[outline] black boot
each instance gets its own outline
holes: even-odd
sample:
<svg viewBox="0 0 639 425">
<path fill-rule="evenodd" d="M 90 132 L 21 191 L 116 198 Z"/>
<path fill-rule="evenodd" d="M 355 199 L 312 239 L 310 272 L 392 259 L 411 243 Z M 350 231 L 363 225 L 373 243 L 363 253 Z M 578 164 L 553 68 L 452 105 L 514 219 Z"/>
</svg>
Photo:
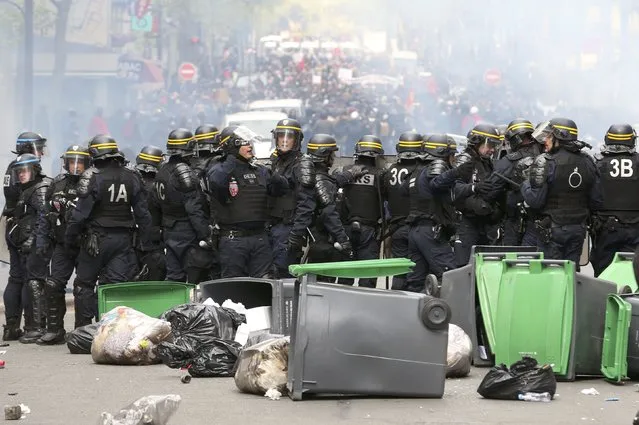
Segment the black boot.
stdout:
<svg viewBox="0 0 639 425">
<path fill-rule="evenodd" d="M 83 307 L 83 303 L 81 298 L 77 296 L 74 296 L 74 311 L 75 309 L 74 317 L 75 315 L 74 330 L 84 326 L 92 324 L 92 318 L 84 317 L 83 312 L 85 311 Z"/>
<path fill-rule="evenodd" d="M 31 327 L 27 328 L 27 321 L 25 316 L 25 329 L 26 333 L 19 340 L 21 343 L 26 344 L 35 343 L 38 339 L 44 335 L 46 320 L 45 310 L 46 304 L 46 300 L 44 296 L 44 284 L 42 281 L 34 280 L 30 280 L 28 283 L 32 299 Z"/>
<path fill-rule="evenodd" d="M 20 328 L 20 317 L 16 318 L 12 317 L 13 318 L 6 318 L 6 325 L 3 325 L 4 330 L 3 331 L 3 335 L 2 340 L 6 342 L 7 341 L 15 341 L 19 339 L 23 334 L 23 332 Z"/>
<path fill-rule="evenodd" d="M 66 332 L 64 328 L 64 316 L 66 312 L 66 306 L 64 292 L 56 292 L 55 283 L 53 282 L 47 281 L 45 291 L 47 294 L 47 332 L 35 342 L 39 345 L 55 345 L 65 343 L 65 336 Z"/>
</svg>

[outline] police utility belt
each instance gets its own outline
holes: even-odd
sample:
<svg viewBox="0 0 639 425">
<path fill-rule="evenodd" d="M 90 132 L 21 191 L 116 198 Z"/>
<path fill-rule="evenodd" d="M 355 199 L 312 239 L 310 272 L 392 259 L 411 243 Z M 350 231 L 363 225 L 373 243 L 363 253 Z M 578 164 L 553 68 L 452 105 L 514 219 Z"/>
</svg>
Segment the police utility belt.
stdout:
<svg viewBox="0 0 639 425">
<path fill-rule="evenodd" d="M 262 235 L 266 234 L 266 229 L 245 229 L 237 230 L 225 229 L 221 229 L 219 236 L 224 238 L 233 239 L 242 237 L 246 237 Z"/>
</svg>

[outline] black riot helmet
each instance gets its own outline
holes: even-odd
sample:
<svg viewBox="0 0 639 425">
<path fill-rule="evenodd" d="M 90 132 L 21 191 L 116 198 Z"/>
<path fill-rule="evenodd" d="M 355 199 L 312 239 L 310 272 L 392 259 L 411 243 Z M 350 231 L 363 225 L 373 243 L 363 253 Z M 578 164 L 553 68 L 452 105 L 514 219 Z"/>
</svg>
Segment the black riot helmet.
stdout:
<svg viewBox="0 0 639 425">
<path fill-rule="evenodd" d="M 550 130 L 550 134 L 561 143 L 569 142 L 573 142 L 577 141 L 578 137 L 578 129 L 576 124 L 573 120 L 565 118 L 552 118 L 548 123 Z"/>
<path fill-rule="evenodd" d="M 534 128 L 531 122 L 527 120 L 519 118 L 512 121 L 508 124 L 504 135 L 507 142 L 509 143 L 511 150 L 516 151 L 521 146 L 529 143 L 532 139 L 532 135 Z"/>
<path fill-rule="evenodd" d="M 396 146 L 397 158 L 399 161 L 417 159 L 423 152 L 423 136 L 416 132 L 410 131 L 412 132 L 405 132 L 400 135 L 399 140 Z"/>
<path fill-rule="evenodd" d="M 194 155 L 194 147 L 195 141 L 193 133 L 189 130 L 184 128 L 179 128 L 171 131 L 168 137 L 166 147 L 166 154 L 169 156 L 179 156 L 186 157 Z"/>
<path fill-rule="evenodd" d="M 124 160 L 124 156 L 119 149 L 117 143 L 114 138 L 108 135 L 95 135 L 89 142 L 89 146 L 88 151 L 93 161 L 113 158 Z"/>
<path fill-rule="evenodd" d="M 259 136 L 247 127 L 243 126 L 232 125 L 223 129 L 220 135 L 220 146 L 227 155 L 239 155 L 240 146 L 253 146 L 260 141 Z"/>
<path fill-rule="evenodd" d="M 479 154 L 479 149 L 483 146 L 491 146 L 496 150 L 500 145 L 505 137 L 500 134 L 499 130 L 496 126 L 489 124 L 478 124 L 467 134 L 468 145 L 473 147 Z M 485 155 L 483 156 L 487 157 L 490 155 Z"/>
<path fill-rule="evenodd" d="M 326 134 L 315 134 L 309 141 L 307 144 L 307 154 L 312 158 L 313 162 L 325 162 L 330 167 L 334 160 L 335 152 L 339 151 L 335 138 Z"/>
<path fill-rule="evenodd" d="M 364 157 L 376 158 L 384 154 L 384 152 L 381 140 L 377 137 L 372 135 L 366 135 L 362 136 L 355 146 L 355 159 L 361 156 Z"/>
<path fill-rule="evenodd" d="M 82 174 L 90 165 L 90 161 L 91 159 L 88 148 L 78 145 L 70 145 L 61 156 L 63 163 L 63 167 L 69 175 L 78 176 Z"/>
<path fill-rule="evenodd" d="M 202 124 L 194 131 L 195 147 L 195 155 L 199 156 L 201 152 L 215 153 L 219 151 L 219 131 L 217 127 L 209 124 Z"/>
<path fill-rule="evenodd" d="M 626 151 L 631 151 L 635 149 L 636 141 L 636 133 L 633 127 L 629 124 L 612 124 L 609 128 L 604 138 L 604 142 L 608 151 L 612 146 L 619 147 L 623 147 L 627 148 Z"/>
<path fill-rule="evenodd" d="M 14 153 L 20 155 L 20 154 L 29 153 L 39 156 L 42 156 L 43 152 L 47 139 L 37 133 L 33 132 L 23 132 L 18 135 L 16 142 L 16 149 Z"/>
<path fill-rule="evenodd" d="M 301 124 L 296 120 L 287 118 L 279 121 L 274 130 L 272 130 L 274 144 L 276 147 L 278 154 L 282 154 L 291 151 L 299 151 L 303 138 L 303 134 Z"/>
<path fill-rule="evenodd" d="M 15 179 L 20 184 L 25 184 L 34 181 L 39 174 L 41 174 L 42 170 L 40 160 L 35 154 L 26 153 L 18 156 L 13 164 L 12 163 L 11 170 Z"/>
<path fill-rule="evenodd" d="M 434 157 L 447 159 L 457 153 L 457 144 L 453 138 L 445 134 L 431 134 L 423 138 L 424 152 L 428 155 Z"/>
<path fill-rule="evenodd" d="M 140 152 L 136 157 L 136 164 L 135 168 L 139 171 L 143 173 L 157 173 L 159 166 L 163 159 L 163 153 L 160 147 L 151 145 L 147 145 L 142 148 Z"/>
</svg>

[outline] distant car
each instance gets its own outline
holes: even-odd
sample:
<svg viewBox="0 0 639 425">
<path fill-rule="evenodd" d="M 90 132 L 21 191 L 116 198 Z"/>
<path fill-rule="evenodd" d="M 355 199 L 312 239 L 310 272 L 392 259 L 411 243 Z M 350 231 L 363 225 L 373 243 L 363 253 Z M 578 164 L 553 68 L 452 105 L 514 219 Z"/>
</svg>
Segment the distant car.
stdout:
<svg viewBox="0 0 639 425">
<path fill-rule="evenodd" d="M 267 111 L 280 112 L 284 111 L 292 118 L 300 120 L 305 116 L 305 109 L 301 99 L 274 99 L 272 100 L 259 100 L 249 103 L 248 107 L 248 111 Z"/>
<path fill-rule="evenodd" d="M 224 122 L 224 127 L 231 125 L 242 125 L 247 127 L 257 134 L 261 139 L 261 143 L 254 145 L 254 153 L 257 159 L 264 160 L 269 158 L 275 147 L 273 141 L 271 132 L 280 120 L 288 118 L 287 114 L 279 112 L 263 111 L 250 111 L 231 114 L 226 116 Z"/>
</svg>

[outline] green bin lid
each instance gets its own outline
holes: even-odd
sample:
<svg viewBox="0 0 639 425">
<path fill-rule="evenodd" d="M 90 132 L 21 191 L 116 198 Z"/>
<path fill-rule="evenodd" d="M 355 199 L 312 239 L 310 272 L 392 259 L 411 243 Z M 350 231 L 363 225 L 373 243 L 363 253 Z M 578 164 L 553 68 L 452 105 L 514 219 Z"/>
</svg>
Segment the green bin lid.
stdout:
<svg viewBox="0 0 639 425">
<path fill-rule="evenodd" d="M 604 337 L 602 352 L 601 371 L 606 378 L 611 381 L 619 382 L 627 377 L 627 357 L 629 329 L 632 313 L 631 305 L 621 297 L 615 294 L 609 294 L 607 301 L 605 318 Z"/>
<path fill-rule="evenodd" d="M 307 274 L 311 274 L 341 278 L 372 278 L 405 274 L 410 272 L 415 263 L 408 259 L 404 258 L 396 258 L 394 259 L 385 259 L 322 263 L 315 263 L 289 266 L 289 271 L 293 276 L 298 277 Z"/>
</svg>

